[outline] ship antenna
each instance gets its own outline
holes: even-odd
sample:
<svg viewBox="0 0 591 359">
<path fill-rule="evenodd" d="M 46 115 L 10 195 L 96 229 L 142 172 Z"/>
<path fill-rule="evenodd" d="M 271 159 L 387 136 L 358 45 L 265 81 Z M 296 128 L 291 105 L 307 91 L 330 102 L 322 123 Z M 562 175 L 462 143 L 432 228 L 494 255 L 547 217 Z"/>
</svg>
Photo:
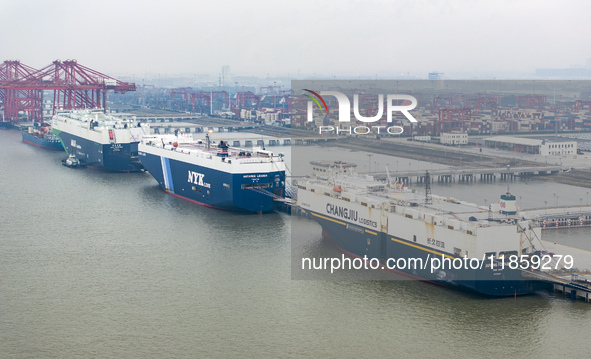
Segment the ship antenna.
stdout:
<svg viewBox="0 0 591 359">
<path fill-rule="evenodd" d="M 508 172 L 507 179 L 507 196 L 511 195 L 510 194 L 510 177 Z M 507 165 L 507 171 L 510 172 L 510 165 Z"/>
<path fill-rule="evenodd" d="M 428 171 L 426 171 L 425 180 L 425 204 L 432 204 L 431 184 L 431 182 L 430 175 Z"/>
</svg>

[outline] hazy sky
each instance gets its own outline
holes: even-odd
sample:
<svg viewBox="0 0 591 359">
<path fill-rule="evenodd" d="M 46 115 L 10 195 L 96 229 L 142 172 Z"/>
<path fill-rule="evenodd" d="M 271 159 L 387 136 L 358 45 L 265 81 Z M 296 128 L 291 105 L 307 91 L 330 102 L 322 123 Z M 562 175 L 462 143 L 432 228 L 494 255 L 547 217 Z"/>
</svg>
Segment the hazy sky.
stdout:
<svg viewBox="0 0 591 359">
<path fill-rule="evenodd" d="M 323 74 L 328 76 L 377 74 L 383 76 L 405 73 L 426 75 L 429 71 L 452 73 L 533 72 L 535 68 L 553 68 L 585 65 L 591 54 L 588 37 L 591 33 L 591 1 L 494 0 L 484 1 L 395 1 L 309 0 L 287 1 L 200 1 L 50 0 L 0 0 L 0 61 L 16 59 L 38 69 L 57 59 L 77 59 L 81 64 L 112 75 L 142 76 L 148 73 L 167 75 L 202 73 L 219 73 L 222 65 L 230 65 L 233 73 L 243 75 Z"/>
</svg>

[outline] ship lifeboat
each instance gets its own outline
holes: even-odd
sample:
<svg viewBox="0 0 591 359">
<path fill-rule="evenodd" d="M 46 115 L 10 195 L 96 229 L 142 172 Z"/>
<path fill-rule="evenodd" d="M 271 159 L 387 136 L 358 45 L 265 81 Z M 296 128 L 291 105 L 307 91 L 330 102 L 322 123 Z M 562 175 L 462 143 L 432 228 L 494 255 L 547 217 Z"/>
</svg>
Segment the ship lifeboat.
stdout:
<svg viewBox="0 0 591 359">
<path fill-rule="evenodd" d="M 339 186 L 335 186 L 333 187 L 333 191 L 338 192 L 336 193 L 340 193 L 342 192 L 342 188 L 339 184 Z"/>
<path fill-rule="evenodd" d="M 396 183 L 395 186 L 396 189 L 404 189 L 404 184 L 402 183 Z"/>
</svg>

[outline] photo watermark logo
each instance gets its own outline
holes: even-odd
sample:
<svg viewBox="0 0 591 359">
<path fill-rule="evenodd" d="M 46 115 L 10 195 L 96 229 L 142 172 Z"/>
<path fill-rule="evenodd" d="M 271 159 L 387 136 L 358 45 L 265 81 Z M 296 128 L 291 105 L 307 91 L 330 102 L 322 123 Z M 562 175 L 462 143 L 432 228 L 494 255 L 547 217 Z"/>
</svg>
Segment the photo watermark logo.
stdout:
<svg viewBox="0 0 591 359">
<path fill-rule="evenodd" d="M 307 104 L 307 122 L 313 122 L 313 101 L 324 114 L 325 110 L 327 116 L 330 112 L 323 96 L 334 96 L 338 103 L 338 122 L 341 123 L 351 122 L 351 103 L 348 97 L 343 93 L 336 91 L 320 91 L 320 93 L 307 89 L 302 89 L 310 94 L 302 94 L 311 99 Z M 409 111 L 417 107 L 418 101 L 414 96 L 402 94 L 386 94 L 386 107 L 387 123 L 393 123 L 393 113 L 400 112 L 412 123 L 418 122 Z M 344 132 L 359 134 L 369 134 L 374 129 L 379 133 L 383 128 L 390 134 L 402 134 L 405 129 L 401 126 L 373 126 L 369 127 L 364 125 L 345 129 L 338 126 L 319 126 L 319 134 L 333 132 L 337 134 Z M 378 94 L 378 110 L 376 115 L 371 117 L 365 117 L 361 115 L 359 107 L 359 94 L 353 94 L 353 114 L 358 121 L 365 123 L 373 123 L 378 121 L 382 118 L 384 111 L 384 94 Z M 409 101 L 411 104 L 404 104 Z"/>
</svg>

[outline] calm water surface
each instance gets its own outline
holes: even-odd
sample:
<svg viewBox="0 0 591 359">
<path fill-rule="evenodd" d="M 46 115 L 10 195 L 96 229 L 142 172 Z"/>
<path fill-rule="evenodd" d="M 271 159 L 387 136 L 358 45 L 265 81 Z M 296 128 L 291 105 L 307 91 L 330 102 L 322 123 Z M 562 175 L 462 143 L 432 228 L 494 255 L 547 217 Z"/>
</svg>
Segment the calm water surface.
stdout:
<svg viewBox="0 0 591 359">
<path fill-rule="evenodd" d="M 118 174 L 87 169 L 73 170 L 59 164 L 64 155 L 24 145 L 17 131 L 0 131 L 0 358 L 317 358 L 389 357 L 394 358 L 489 358 L 493 356 L 529 358 L 587 357 L 590 352 L 591 305 L 547 293 L 514 299 L 485 299 L 414 281 L 333 281 L 291 280 L 291 236 L 313 255 L 339 253 L 321 238 L 318 224 L 282 214 L 242 215 L 208 209 L 165 194 L 148 173 Z M 536 205 L 542 192 L 563 191 L 564 195 L 581 189 L 543 182 L 513 185 L 532 206 Z M 459 198 L 481 202 L 480 197 L 496 198 L 500 188 L 478 185 L 441 187 Z M 552 234 L 558 240 L 588 241 L 587 230 L 571 230 Z M 573 194 L 575 204 L 580 194 Z"/>
</svg>

